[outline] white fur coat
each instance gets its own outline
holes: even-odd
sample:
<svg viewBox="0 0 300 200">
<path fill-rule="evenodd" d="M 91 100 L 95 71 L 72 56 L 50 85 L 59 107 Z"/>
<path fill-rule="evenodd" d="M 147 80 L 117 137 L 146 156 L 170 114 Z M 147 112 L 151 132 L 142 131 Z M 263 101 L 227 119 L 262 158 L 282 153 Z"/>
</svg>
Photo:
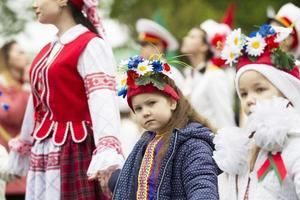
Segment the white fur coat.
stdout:
<svg viewBox="0 0 300 200">
<path fill-rule="evenodd" d="M 249 187 L 248 200 L 300 200 L 300 116 L 292 106 L 288 106 L 288 100 L 281 98 L 274 98 L 270 100 L 258 102 L 251 110 L 252 114 L 250 115 L 245 127 L 242 129 L 237 127 L 222 129 L 219 131 L 214 140 L 216 147 L 214 154 L 214 158 L 217 163 L 224 173 L 219 176 L 219 191 L 221 200 L 243 200 L 250 177 Z M 287 176 L 281 185 L 273 170 L 268 172 L 264 179 L 259 183 L 257 179 L 257 172 L 267 158 L 269 152 L 275 153 L 280 152 L 287 171 Z M 249 173 L 250 150 L 255 145 L 259 146 L 261 150 L 258 155 L 253 171 Z M 249 136 L 255 132 L 254 136 L 250 140 Z"/>
</svg>

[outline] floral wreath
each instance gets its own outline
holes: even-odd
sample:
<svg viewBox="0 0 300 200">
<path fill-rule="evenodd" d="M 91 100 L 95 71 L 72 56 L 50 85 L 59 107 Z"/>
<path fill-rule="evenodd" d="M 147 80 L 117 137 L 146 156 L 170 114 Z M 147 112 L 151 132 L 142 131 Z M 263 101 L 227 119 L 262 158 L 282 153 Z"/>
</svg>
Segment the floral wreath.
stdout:
<svg viewBox="0 0 300 200">
<path fill-rule="evenodd" d="M 126 60 L 121 62 L 118 66 L 118 72 L 120 79 L 118 85 L 118 96 L 125 98 L 127 94 L 128 88 L 135 88 L 140 85 L 146 85 L 152 83 L 157 89 L 163 90 L 166 84 L 162 80 L 165 74 L 167 76 L 171 74 L 171 67 L 167 62 L 163 60 L 161 55 L 153 55 L 149 60 L 137 55 Z"/>
<path fill-rule="evenodd" d="M 260 56 L 269 51 L 271 59 L 273 65 L 277 68 L 283 70 L 289 71 L 293 69 L 295 65 L 295 58 L 282 50 L 279 45 L 283 40 L 287 38 L 290 33 L 292 32 L 292 28 L 275 27 L 265 24 L 260 27 L 258 31 L 251 33 L 248 37 L 241 33 L 241 29 L 236 29 L 232 31 L 227 38 L 225 44 L 224 48 L 221 54 L 222 59 L 226 60 L 226 64 L 236 67 L 237 64 L 240 57 L 246 57 L 254 63 Z"/>
</svg>

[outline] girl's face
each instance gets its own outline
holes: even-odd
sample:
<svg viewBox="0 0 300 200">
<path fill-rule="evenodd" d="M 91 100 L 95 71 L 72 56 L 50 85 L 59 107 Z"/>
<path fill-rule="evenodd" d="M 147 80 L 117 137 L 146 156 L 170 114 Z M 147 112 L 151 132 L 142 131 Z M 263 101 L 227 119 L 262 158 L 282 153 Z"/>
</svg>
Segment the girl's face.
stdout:
<svg viewBox="0 0 300 200">
<path fill-rule="evenodd" d="M 158 93 L 142 93 L 144 94 L 139 94 L 133 97 L 132 98 L 132 103 L 133 107 L 136 117 L 137 122 L 145 129 L 151 131 L 157 132 L 158 133 L 163 132 L 166 128 L 167 123 L 169 122 L 172 116 L 173 111 L 176 109 L 177 103 L 174 99 L 170 98 Z"/>
<path fill-rule="evenodd" d="M 240 77 L 239 82 L 239 92 L 241 97 L 241 101 L 242 107 L 246 114 L 249 115 L 250 113 L 250 107 L 254 105 L 255 105 L 257 100 L 268 99 L 270 99 L 275 96 L 279 96 L 283 97 L 282 93 L 270 82 L 261 74 L 258 72 L 251 70 L 252 71 L 247 71 L 243 73 Z"/>
<path fill-rule="evenodd" d="M 196 54 L 202 52 L 206 52 L 208 49 L 208 47 L 204 40 L 205 40 L 205 34 L 202 30 L 197 28 L 192 28 L 188 33 L 183 39 L 181 48 L 181 52 L 185 54 Z"/>
<path fill-rule="evenodd" d="M 37 18 L 40 23 L 47 24 L 55 24 L 62 11 L 61 6 L 66 5 L 66 4 L 68 0 L 35 0 L 33 4 L 33 8 L 36 14 Z"/>
<path fill-rule="evenodd" d="M 18 43 L 13 43 L 11 47 L 8 54 L 8 61 L 7 61 L 10 68 L 14 68 L 20 70 L 24 70 L 24 69 L 27 64 L 27 56 L 25 52 Z"/>
</svg>

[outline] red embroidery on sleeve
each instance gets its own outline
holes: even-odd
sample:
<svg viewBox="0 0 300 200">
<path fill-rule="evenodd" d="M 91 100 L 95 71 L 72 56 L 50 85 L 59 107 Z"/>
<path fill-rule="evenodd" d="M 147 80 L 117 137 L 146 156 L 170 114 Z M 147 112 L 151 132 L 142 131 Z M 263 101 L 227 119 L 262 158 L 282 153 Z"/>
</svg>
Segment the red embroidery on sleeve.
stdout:
<svg viewBox="0 0 300 200">
<path fill-rule="evenodd" d="M 122 155 L 123 156 L 124 156 L 121 146 L 121 144 L 119 140 L 115 137 L 111 136 L 108 136 L 101 138 L 97 144 L 97 146 L 93 153 L 94 154 L 95 154 L 102 151 L 106 148 L 111 148 L 116 150 L 118 154 Z"/>
<path fill-rule="evenodd" d="M 88 95 L 97 90 L 106 89 L 114 91 L 116 91 L 116 84 L 115 77 L 104 73 L 103 72 L 99 72 L 99 73 L 88 74 L 84 79 L 86 91 L 87 91 L 87 95 Z"/>
</svg>

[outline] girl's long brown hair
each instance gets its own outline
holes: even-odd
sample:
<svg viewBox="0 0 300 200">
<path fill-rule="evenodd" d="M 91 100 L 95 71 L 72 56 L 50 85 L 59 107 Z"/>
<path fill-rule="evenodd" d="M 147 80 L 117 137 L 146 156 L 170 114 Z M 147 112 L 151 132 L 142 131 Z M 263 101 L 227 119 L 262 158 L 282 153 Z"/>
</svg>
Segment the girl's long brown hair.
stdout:
<svg viewBox="0 0 300 200">
<path fill-rule="evenodd" d="M 169 147 L 171 137 L 175 128 L 179 129 L 183 128 L 190 122 L 197 122 L 208 128 L 214 133 L 215 133 L 216 129 L 212 126 L 208 120 L 197 113 L 190 103 L 175 84 L 173 80 L 166 76 L 163 76 L 163 80 L 162 81 L 171 86 L 176 91 L 179 96 L 179 99 L 177 103 L 177 106 L 172 115 L 171 119 L 166 126 L 166 130 L 162 136 L 162 140 L 163 144 L 158 154 L 157 162 L 157 172 L 159 171 L 161 162 L 167 151 Z"/>
<path fill-rule="evenodd" d="M 250 171 L 253 171 L 258 155 L 261 149 L 260 147 L 256 146 L 255 146 L 251 149 L 250 164 Z"/>
</svg>

